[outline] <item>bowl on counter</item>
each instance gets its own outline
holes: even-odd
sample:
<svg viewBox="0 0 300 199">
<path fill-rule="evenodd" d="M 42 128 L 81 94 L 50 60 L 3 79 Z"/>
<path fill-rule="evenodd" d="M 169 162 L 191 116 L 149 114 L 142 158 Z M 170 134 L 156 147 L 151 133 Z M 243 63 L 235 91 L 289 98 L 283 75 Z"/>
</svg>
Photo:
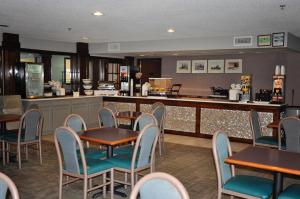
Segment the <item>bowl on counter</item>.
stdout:
<svg viewBox="0 0 300 199">
<path fill-rule="evenodd" d="M 84 90 L 85 95 L 93 95 L 93 90 Z"/>
<path fill-rule="evenodd" d="M 85 84 L 84 83 L 83 88 L 89 90 L 92 88 L 92 85 L 90 84 Z"/>
<path fill-rule="evenodd" d="M 91 79 L 82 79 L 82 82 L 85 84 L 91 84 L 92 80 L 91 82 Z"/>
</svg>

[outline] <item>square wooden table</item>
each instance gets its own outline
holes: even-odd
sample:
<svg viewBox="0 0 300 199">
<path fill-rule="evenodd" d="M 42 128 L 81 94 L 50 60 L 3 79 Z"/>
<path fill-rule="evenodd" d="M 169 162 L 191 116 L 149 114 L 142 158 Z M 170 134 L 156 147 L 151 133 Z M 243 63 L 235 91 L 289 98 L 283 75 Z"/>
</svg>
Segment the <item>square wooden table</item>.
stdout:
<svg viewBox="0 0 300 199">
<path fill-rule="evenodd" d="M 274 176 L 273 193 L 273 199 L 277 199 L 280 192 L 282 192 L 283 185 L 282 174 L 284 173 L 289 174 L 296 175 L 300 176 L 300 154 L 298 153 L 288 152 L 270 148 L 262 147 L 249 147 L 225 159 L 225 163 L 243 166 L 271 171 L 272 171 Z"/>
<path fill-rule="evenodd" d="M 118 145 L 130 142 L 136 140 L 138 136 L 138 131 L 133 131 L 133 130 L 117 128 L 110 127 L 107 127 L 103 128 L 90 129 L 81 134 L 80 136 L 81 140 L 83 140 L 108 146 L 107 147 L 107 158 L 109 158 L 113 156 L 113 147 L 117 146 Z"/>
<path fill-rule="evenodd" d="M 137 118 L 142 114 L 142 112 L 128 111 L 121 111 L 123 112 L 119 112 L 116 114 L 116 118 L 121 119 L 129 119 L 131 123 L 130 122 L 131 126 L 131 129 L 133 129 L 134 123 Z"/>
<path fill-rule="evenodd" d="M 14 114 L 0 114 L 0 118 L 1 132 L 2 136 L 5 132 L 6 128 L 6 123 L 9 122 L 15 122 L 20 120 L 21 116 L 22 115 Z"/>
</svg>

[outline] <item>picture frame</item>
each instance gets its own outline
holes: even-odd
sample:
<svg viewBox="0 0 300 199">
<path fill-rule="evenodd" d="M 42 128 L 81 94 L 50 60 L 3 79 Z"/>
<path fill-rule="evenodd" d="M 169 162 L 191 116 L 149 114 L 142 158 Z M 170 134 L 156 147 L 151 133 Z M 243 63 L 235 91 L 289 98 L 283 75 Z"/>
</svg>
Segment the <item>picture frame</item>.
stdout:
<svg viewBox="0 0 300 199">
<path fill-rule="evenodd" d="M 225 73 L 242 73 L 242 59 L 226 59 L 225 62 Z"/>
<path fill-rule="evenodd" d="M 257 45 L 258 47 L 267 46 L 271 46 L 272 42 L 272 38 L 271 34 L 267 34 L 263 35 L 258 35 L 257 38 Z"/>
<path fill-rule="evenodd" d="M 207 73 L 207 60 L 192 60 L 192 73 Z"/>
<path fill-rule="evenodd" d="M 191 71 L 191 61 L 189 60 L 177 60 L 176 71 L 176 73 L 190 73 Z"/>
<path fill-rule="evenodd" d="M 285 38 L 285 33 L 283 32 L 279 32 L 277 33 L 272 33 L 272 46 L 275 47 L 279 47 L 284 46 Z"/>
<path fill-rule="evenodd" d="M 208 60 L 208 73 L 224 73 L 224 59 L 220 59 L 218 60 Z"/>
</svg>

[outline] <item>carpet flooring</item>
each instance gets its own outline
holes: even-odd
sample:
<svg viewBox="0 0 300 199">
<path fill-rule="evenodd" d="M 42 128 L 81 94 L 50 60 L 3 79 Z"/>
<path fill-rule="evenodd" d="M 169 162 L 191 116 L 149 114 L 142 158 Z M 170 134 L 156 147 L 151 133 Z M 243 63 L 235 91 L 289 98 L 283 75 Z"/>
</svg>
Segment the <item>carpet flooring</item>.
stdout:
<svg viewBox="0 0 300 199">
<path fill-rule="evenodd" d="M 166 154 L 161 157 L 157 157 L 156 164 L 157 164 L 156 171 L 166 172 L 175 176 L 183 183 L 192 199 L 213 199 L 217 198 L 217 184 L 215 168 L 211 149 L 182 145 L 178 144 L 166 143 Z M 43 165 L 40 165 L 35 151 L 30 153 L 29 160 L 24 162 L 21 170 L 18 170 L 16 163 L 11 163 L 3 167 L 1 164 L 0 170 L 10 176 L 17 185 L 21 199 L 58 199 L 58 165 L 56 151 L 53 143 L 47 142 L 43 142 Z M 63 188 L 63 199 L 78 199 L 82 198 L 82 180 Z M 262 176 L 270 178 L 273 176 L 269 173 L 262 173 L 261 171 L 257 171 L 246 169 L 237 169 L 237 173 L 256 175 Z M 123 191 L 129 194 L 129 189 L 120 191 Z M 117 195 L 115 199 L 121 199 Z M 224 196 L 223 198 L 228 198 L 230 197 Z M 92 198 L 90 194 L 88 198 Z"/>
</svg>

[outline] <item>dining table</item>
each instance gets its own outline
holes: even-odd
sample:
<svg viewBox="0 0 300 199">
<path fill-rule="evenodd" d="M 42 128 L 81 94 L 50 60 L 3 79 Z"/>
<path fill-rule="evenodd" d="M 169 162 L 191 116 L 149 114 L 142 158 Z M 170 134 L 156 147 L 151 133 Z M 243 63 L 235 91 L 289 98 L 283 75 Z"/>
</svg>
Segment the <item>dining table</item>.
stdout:
<svg viewBox="0 0 300 199">
<path fill-rule="evenodd" d="M 126 119 L 130 120 L 130 125 L 131 129 L 133 129 L 135 120 L 141 115 L 142 115 L 142 112 L 130 111 L 120 111 L 122 112 L 117 112 L 116 114 L 116 118 L 121 119 Z"/>
<path fill-rule="evenodd" d="M 273 185 L 273 199 L 277 199 L 279 194 L 283 191 L 283 174 L 289 174 L 293 175 L 300 176 L 300 154 L 298 153 L 284 151 L 265 147 L 249 147 L 236 153 L 229 157 L 224 160 L 225 163 L 252 168 L 260 169 L 272 172 L 274 180 Z"/>
<path fill-rule="evenodd" d="M 6 130 L 6 123 L 11 122 L 15 122 L 20 120 L 21 116 L 22 115 L 16 114 L 0 114 L 0 123 L 1 131 L 1 135 L 5 135 L 4 134 Z"/>
</svg>

